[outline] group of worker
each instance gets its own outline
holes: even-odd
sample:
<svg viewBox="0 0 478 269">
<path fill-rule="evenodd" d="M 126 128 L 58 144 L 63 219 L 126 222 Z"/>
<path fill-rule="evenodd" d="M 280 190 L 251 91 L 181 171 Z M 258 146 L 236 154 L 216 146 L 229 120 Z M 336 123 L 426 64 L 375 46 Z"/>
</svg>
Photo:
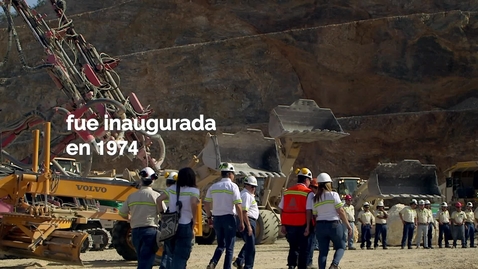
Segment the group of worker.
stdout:
<svg viewBox="0 0 478 269">
<path fill-rule="evenodd" d="M 285 190 L 279 205 L 281 222 L 281 232 L 285 235 L 289 245 L 287 260 L 288 269 L 306 269 L 312 267 L 314 249 L 319 249 L 318 268 L 325 269 L 331 241 L 335 252 L 329 269 L 337 269 L 346 249 L 354 250 L 355 211 L 351 195 L 346 195 L 344 204 L 339 194 L 332 190 L 332 178 L 326 173 L 320 173 L 315 179 L 308 168 L 296 169 L 297 183 Z M 158 177 L 152 168 L 147 167 L 140 172 L 142 186 L 140 190 L 130 195 L 118 213 L 129 221 L 132 229 L 132 241 L 138 256 L 138 269 L 152 269 L 159 246 L 156 237 L 160 215 L 166 212 L 181 212 L 176 235 L 165 241 L 160 269 L 185 269 L 192 250 L 192 242 L 198 213 L 199 190 L 196 186 L 196 176 L 194 171 L 188 167 L 166 175 L 167 189 L 161 194 L 151 188 L 151 184 Z M 206 269 L 215 269 L 223 253 L 225 252 L 223 269 L 242 268 L 253 269 L 255 260 L 255 226 L 260 214 L 254 194 L 259 183 L 253 175 L 244 178 L 244 188 L 241 192 L 234 181 L 236 176 L 234 166 L 228 163 L 220 163 L 221 179 L 208 189 L 204 201 L 204 207 L 209 225 L 215 229 L 217 246 Z M 474 213 L 472 203 L 468 203 L 466 211 L 462 211 L 460 202 L 454 206 L 458 209 L 450 217 L 446 203 L 442 203 L 437 218 L 439 225 L 439 233 L 438 244 L 441 249 L 444 238 L 446 248 L 450 247 L 449 240 L 453 238 L 453 248 L 460 239 L 463 248 L 467 247 L 467 240 L 470 240 L 470 247 L 475 248 L 474 240 L 475 220 L 478 224 L 478 209 Z M 408 248 L 412 248 L 412 239 L 415 229 L 417 229 L 416 245 L 419 249 L 422 239 L 424 248 L 432 248 L 432 229 L 436 229 L 430 202 L 412 199 L 409 205 L 398 213 L 403 223 L 402 250 L 408 242 Z M 377 249 L 380 239 L 383 249 L 387 249 L 387 224 L 388 214 L 384 208 L 384 204 L 380 201 L 372 214 L 369 202 L 363 203 L 363 209 L 356 218 L 361 224 L 361 249 Z M 236 232 L 241 232 L 245 242 L 237 258 L 233 260 Z M 375 235 L 373 248 L 371 242 L 371 231 L 375 225 Z M 176 196 L 179 189 L 179 202 Z"/>
</svg>

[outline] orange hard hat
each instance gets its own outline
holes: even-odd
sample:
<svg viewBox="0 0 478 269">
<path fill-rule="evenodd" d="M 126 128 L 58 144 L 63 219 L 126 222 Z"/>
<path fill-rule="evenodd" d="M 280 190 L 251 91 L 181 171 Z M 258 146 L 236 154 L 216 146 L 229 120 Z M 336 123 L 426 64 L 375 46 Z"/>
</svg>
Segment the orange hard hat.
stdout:
<svg viewBox="0 0 478 269">
<path fill-rule="evenodd" d="M 318 187 L 318 185 L 317 178 L 313 178 L 310 183 L 311 186 Z"/>
</svg>

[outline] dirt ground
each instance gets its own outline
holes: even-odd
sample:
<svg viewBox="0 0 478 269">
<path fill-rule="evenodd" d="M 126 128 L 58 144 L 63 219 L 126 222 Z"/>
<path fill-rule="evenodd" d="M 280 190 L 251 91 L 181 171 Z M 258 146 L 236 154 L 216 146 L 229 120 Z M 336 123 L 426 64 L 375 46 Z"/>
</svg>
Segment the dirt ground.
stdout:
<svg viewBox="0 0 478 269">
<path fill-rule="evenodd" d="M 387 250 L 380 249 L 374 250 L 362 250 L 346 251 L 343 259 L 340 265 L 340 269 L 381 269 L 385 268 L 422 269 L 433 269 L 437 268 L 446 269 L 462 268 L 471 269 L 478 269 L 478 249 L 463 249 L 459 248 L 455 249 L 439 249 L 437 248 L 428 250 L 424 249 L 402 250 L 397 247 L 392 247 Z M 287 253 L 288 246 L 286 240 L 282 239 L 271 245 L 261 245 L 257 246 L 255 268 L 260 269 L 275 269 L 286 268 Z M 100 252 L 89 252 L 82 254 L 81 258 L 84 262 L 84 266 L 88 268 L 118 269 L 125 268 L 136 268 L 136 263 L 124 261 L 113 249 Z M 31 259 L 9 259 L 11 260 L 0 260 L 0 268 L 5 269 L 29 269 L 38 268 L 59 269 L 82 268 L 81 266 L 69 266 L 51 262 Z M 213 253 L 215 246 L 195 245 L 188 264 L 188 269 L 204 269 Z M 237 241 L 234 254 L 237 255 L 243 243 Z M 318 251 L 314 251 L 315 266 L 317 266 L 317 259 Z M 334 252 L 329 252 L 328 266 L 332 258 Z M 222 269 L 223 257 L 217 269 Z"/>
</svg>

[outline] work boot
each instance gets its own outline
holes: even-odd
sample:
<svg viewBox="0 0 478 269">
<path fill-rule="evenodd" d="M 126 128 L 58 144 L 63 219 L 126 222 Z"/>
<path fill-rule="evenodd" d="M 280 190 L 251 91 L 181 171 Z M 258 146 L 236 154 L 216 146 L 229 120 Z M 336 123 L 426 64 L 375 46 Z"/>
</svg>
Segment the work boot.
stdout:
<svg viewBox="0 0 478 269">
<path fill-rule="evenodd" d="M 349 247 L 348 250 L 356 250 L 356 248 L 354 247 Z"/>
<path fill-rule="evenodd" d="M 216 263 L 214 262 L 210 262 L 210 264 L 205 268 L 208 269 L 215 269 L 216 265 Z"/>
<path fill-rule="evenodd" d="M 238 269 L 243 269 L 244 267 L 244 266 L 239 264 L 236 259 L 232 264 L 232 265 Z"/>
<path fill-rule="evenodd" d="M 337 266 L 339 265 L 331 264 L 332 265 L 328 268 L 331 269 L 341 269 Z"/>
</svg>

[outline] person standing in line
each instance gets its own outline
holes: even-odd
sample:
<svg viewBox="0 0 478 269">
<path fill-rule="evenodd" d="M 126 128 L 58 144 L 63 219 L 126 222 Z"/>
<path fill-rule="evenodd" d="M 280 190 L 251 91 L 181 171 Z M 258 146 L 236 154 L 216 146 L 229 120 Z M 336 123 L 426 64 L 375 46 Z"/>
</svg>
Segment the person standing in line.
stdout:
<svg viewBox="0 0 478 269">
<path fill-rule="evenodd" d="M 465 212 L 465 213 L 467 217 L 465 223 L 465 245 L 467 245 L 467 242 L 469 238 L 471 248 L 476 248 L 474 241 L 475 229 L 474 223 L 474 219 L 473 204 L 470 202 L 467 203 L 467 208 Z"/>
<path fill-rule="evenodd" d="M 312 216 L 312 205 L 307 202 L 309 200 L 313 200 L 314 194 L 309 187 L 312 177 L 311 171 L 307 168 L 302 168 L 295 171 L 297 175 L 297 184 L 286 189 L 279 204 L 279 208 L 281 209 L 281 232 L 286 235 L 286 238 L 289 244 L 288 263 L 287 265 L 289 269 L 293 269 L 297 266 L 300 269 L 307 269 L 307 261 L 309 254 L 309 245 L 308 241 L 310 224 Z"/>
<path fill-rule="evenodd" d="M 439 248 L 442 248 L 442 240 L 446 241 L 445 242 L 445 246 L 446 248 L 450 248 L 449 241 L 451 237 L 450 224 L 450 217 L 449 212 L 447 208 L 448 206 L 446 202 L 442 202 L 444 203 L 441 203 L 441 210 L 438 214 L 439 232 L 438 240 L 438 244 Z"/>
<path fill-rule="evenodd" d="M 247 176 L 244 180 L 244 188 L 241 193 L 242 206 L 243 210 L 243 215 L 244 223 L 246 228 L 243 232 L 243 238 L 245 242 L 236 260 L 234 261 L 233 266 L 239 269 L 253 269 L 255 257 L 255 232 L 257 219 L 259 218 L 259 211 L 257 203 L 255 199 L 255 191 L 258 185 L 257 180 L 254 176 Z"/>
<path fill-rule="evenodd" d="M 242 211 L 242 201 L 239 187 L 233 181 L 235 178 L 235 170 L 233 165 L 228 163 L 221 163 L 220 168 L 222 179 L 211 186 L 207 191 L 204 201 L 204 206 L 207 216 L 209 224 L 212 224 L 216 233 L 217 247 L 206 269 L 215 269 L 225 249 L 225 256 L 223 269 L 231 269 L 235 242 L 237 227 L 236 215 L 239 219 L 239 232 L 243 232 L 244 228 L 244 223 Z M 214 208 L 214 221 L 211 209 L 212 210 Z"/>
<path fill-rule="evenodd" d="M 370 209 L 370 205 L 367 201 L 363 205 L 363 211 L 359 212 L 358 219 L 361 223 L 361 244 L 360 246 L 363 251 L 365 245 L 369 251 L 372 249 L 371 244 L 371 232 L 372 228 L 374 225 L 374 217 L 372 213 L 369 209 Z"/>
<path fill-rule="evenodd" d="M 355 249 L 357 248 L 353 247 L 354 241 L 354 235 L 353 237 L 355 226 L 355 210 L 353 205 L 352 204 L 352 196 L 350 195 L 346 195 L 345 197 L 345 201 L 344 210 L 346 214 L 348 221 L 348 222 L 352 228 L 352 236 L 347 236 L 348 232 L 347 228 L 346 230 L 347 224 L 343 222 L 344 228 L 344 232 L 347 239 L 347 242 L 348 250 L 357 250 Z"/>
<path fill-rule="evenodd" d="M 457 211 L 453 212 L 451 218 L 452 225 L 453 243 L 453 248 L 457 248 L 457 240 L 460 240 L 462 244 L 462 248 L 466 248 L 465 239 L 465 233 L 464 222 L 467 218 L 466 214 L 462 210 L 462 205 L 459 201 L 455 205 Z"/>
<path fill-rule="evenodd" d="M 385 212 L 383 201 L 379 201 L 377 205 L 377 209 L 375 215 L 376 221 L 376 225 L 374 241 L 374 248 L 375 250 L 378 246 L 378 240 L 381 238 L 382 245 L 383 249 L 388 249 L 387 244 L 387 222 L 388 214 L 386 210 Z"/>
<path fill-rule="evenodd" d="M 414 230 L 417 225 L 417 212 L 416 214 L 417 201 L 413 198 L 410 203 L 410 206 L 404 207 L 399 213 L 400 219 L 402 220 L 403 226 L 403 230 L 401 244 L 401 249 L 404 249 L 406 242 L 408 246 L 408 249 L 412 249 L 412 241 Z"/>
<path fill-rule="evenodd" d="M 158 246 L 156 240 L 157 229 L 158 225 L 160 212 L 166 209 L 166 205 L 162 202 L 158 207 L 157 203 L 157 199 L 161 194 L 152 189 L 151 185 L 158 177 L 152 168 L 146 167 L 140 171 L 139 175 L 141 179 L 141 189 L 131 194 L 130 194 L 119 211 L 119 215 L 125 219 L 129 219 L 131 228 L 132 243 L 138 256 L 138 262 L 137 269 L 149 269 L 153 268 L 154 263 Z M 163 206 L 163 210 L 158 209 Z"/>
<path fill-rule="evenodd" d="M 417 223 L 418 223 L 416 239 L 416 248 L 420 248 L 420 243 L 423 237 L 424 243 L 424 249 L 428 249 L 428 242 L 427 238 L 428 232 L 428 227 L 429 217 L 428 210 L 425 209 L 425 202 L 421 199 L 418 204 L 419 204 L 419 208 L 416 210 L 417 214 Z"/>
<path fill-rule="evenodd" d="M 307 265 L 307 269 L 314 269 L 313 263 L 313 259 L 314 251 L 318 250 L 318 246 L 317 239 L 315 235 L 315 219 L 313 216 L 312 219 L 311 227 L 309 230 L 309 253 Z M 309 186 L 315 195 L 318 189 L 318 185 L 316 177 L 311 180 L 310 186 Z M 312 213 L 314 217 L 315 212 L 312 212 Z"/>
<path fill-rule="evenodd" d="M 429 219 L 428 228 L 428 232 L 427 236 L 428 244 L 428 248 L 433 249 L 432 242 L 433 234 L 433 230 L 436 229 L 435 222 L 431 208 L 431 204 L 429 200 L 425 200 L 425 208 L 428 212 L 429 216 L 428 221 Z"/>
<path fill-rule="evenodd" d="M 173 238 L 165 241 L 166 246 L 169 251 L 170 263 L 164 268 L 171 269 L 182 269 L 186 268 L 192 249 L 192 241 L 194 237 L 194 230 L 197 220 L 199 198 L 200 192 L 196 185 L 196 176 L 194 170 L 188 167 L 179 170 L 177 177 L 171 176 L 175 179 L 177 179 L 176 184 L 170 186 L 167 191 L 157 198 L 157 203 L 159 204 L 168 198 L 169 204 L 169 212 L 176 212 L 176 205 L 178 199 L 176 189 L 178 184 L 179 188 L 179 200 L 181 204 L 180 217 L 176 234 Z"/>
<path fill-rule="evenodd" d="M 164 202 L 168 207 L 169 205 L 169 195 L 168 190 L 169 192 L 169 187 L 175 184 L 178 176 L 178 172 L 168 172 L 164 175 L 166 179 L 166 187 L 167 187 L 164 193 L 168 198 L 165 199 Z M 163 250 L 161 258 L 160 269 L 165 269 L 169 268 L 168 265 L 171 266 L 172 260 L 171 252 L 168 248 L 167 244 L 163 244 Z"/>
<path fill-rule="evenodd" d="M 319 245 L 319 254 L 318 265 L 319 269 L 325 269 L 326 267 L 330 241 L 332 241 L 335 252 L 332 262 L 329 269 L 338 269 L 339 264 L 345 252 L 346 244 L 346 239 L 344 236 L 344 227 L 342 223 L 346 224 L 348 232 L 348 237 L 352 236 L 352 228 L 348 220 L 339 195 L 337 192 L 332 191 L 332 178 L 326 173 L 320 173 L 317 178 L 319 184 L 317 193 L 313 199 L 308 201 L 308 203 L 313 204 L 313 210 L 317 213 L 316 222 L 316 235 Z"/>
</svg>

